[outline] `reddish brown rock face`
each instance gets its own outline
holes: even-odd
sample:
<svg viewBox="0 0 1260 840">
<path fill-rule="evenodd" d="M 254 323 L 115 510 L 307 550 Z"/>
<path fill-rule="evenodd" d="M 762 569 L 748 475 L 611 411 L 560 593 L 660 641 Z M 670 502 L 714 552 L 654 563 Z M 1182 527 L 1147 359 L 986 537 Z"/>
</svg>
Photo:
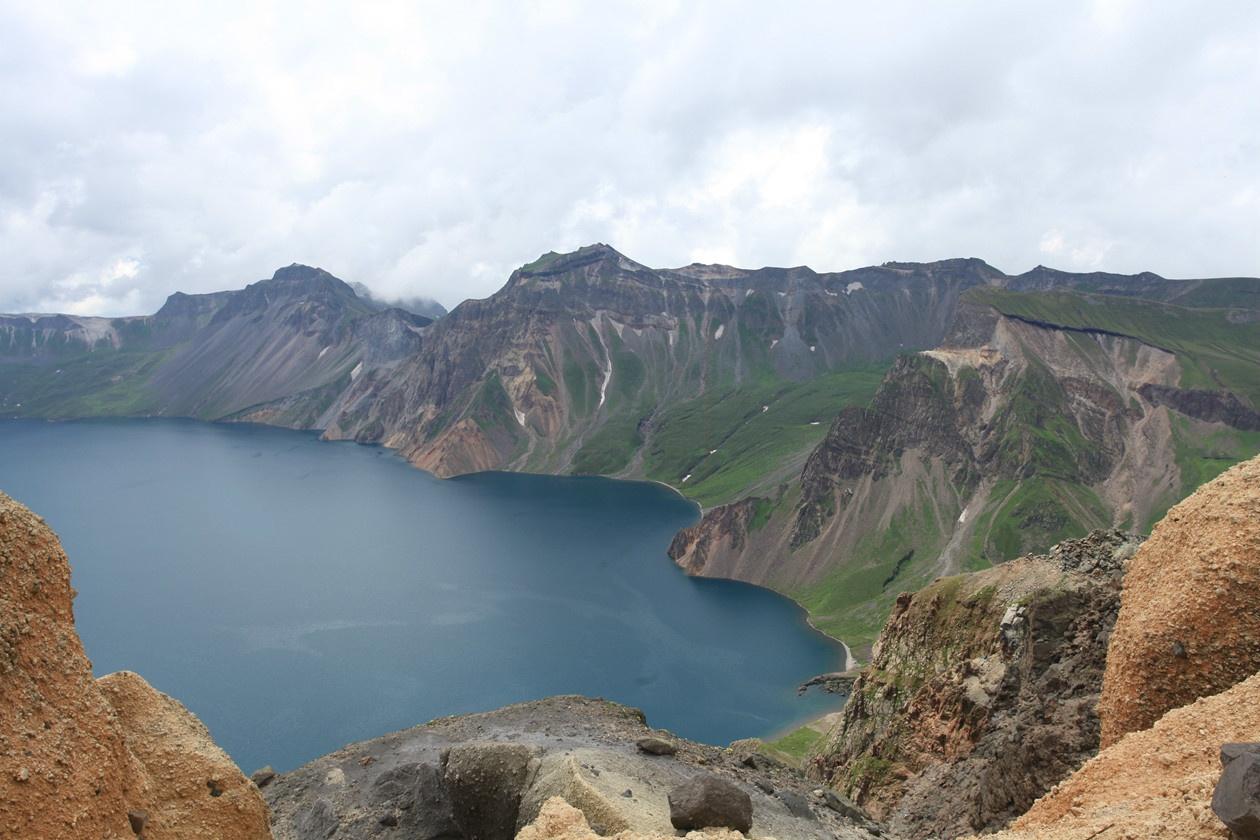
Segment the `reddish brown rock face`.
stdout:
<svg viewBox="0 0 1260 840">
<path fill-rule="evenodd" d="M 1109 650 L 1100 709 L 1103 746 L 1114 743 L 1127 733 L 1146 729 L 1170 710 L 1225 690 L 1260 670 L 1260 611 L 1256 607 L 1256 594 L 1260 589 L 1260 461 L 1259 457 L 1231 469 L 1170 510 L 1132 561 L 1125 583 L 1119 616 Z"/>
<path fill-rule="evenodd" d="M 71 838 L 133 838 L 135 824 L 142 821 L 146 839 L 231 837 L 253 840 L 270 837 L 266 808 L 258 792 L 214 743 L 202 724 L 176 701 L 156 691 L 135 674 L 121 673 L 96 681 L 74 626 L 69 562 L 56 536 L 37 515 L 0 493 L 0 786 L 0 836 L 39 840 Z M 215 781 L 221 795 L 212 797 L 207 781 Z"/>
<path fill-rule="evenodd" d="M 124 745 L 113 708 L 98 689 L 74 625 L 69 564 L 57 538 L 41 519 L 8 497 L 0 494 L 0 756 L 0 835 L 34 839 L 76 837 L 133 837 L 128 818 L 129 803 L 142 795 L 141 768 Z"/>
<path fill-rule="evenodd" d="M 991 569 L 940 580 L 914 594 L 901 595 L 876 645 L 870 667 L 857 679 L 839 725 L 819 753 L 814 769 L 886 824 L 891 835 L 904 838 L 951 837 L 1003 827 L 1098 750 L 1096 705 L 1106 654 L 1106 638 L 1119 608 L 1120 574 L 1138 539 L 1118 532 L 1096 531 L 1087 538 L 1061 543 L 1045 555 L 1023 557 Z"/>
</svg>

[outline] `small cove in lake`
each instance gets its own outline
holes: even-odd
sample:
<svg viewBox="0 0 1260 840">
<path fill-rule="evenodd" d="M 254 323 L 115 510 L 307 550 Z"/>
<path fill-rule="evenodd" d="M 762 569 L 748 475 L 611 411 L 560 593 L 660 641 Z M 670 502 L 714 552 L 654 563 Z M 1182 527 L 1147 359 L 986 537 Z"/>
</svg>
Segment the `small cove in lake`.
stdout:
<svg viewBox="0 0 1260 840">
<path fill-rule="evenodd" d="M 808 627 L 801 609 L 774 593 L 736 582 L 687 578 L 664 554 L 675 531 L 696 521 L 696 507 L 663 485 L 603 479 L 487 473 L 440 481 L 383 449 L 320 441 L 312 434 L 263 427 L 174 420 L 97 420 L 72 422 L 0 421 L 0 488 L 45 518 L 61 537 L 72 563 L 77 626 L 97 674 L 133 669 L 193 710 L 246 772 L 268 762 L 283 771 L 345 745 L 444 715 L 478 711 L 554 694 L 579 692 L 641 707 L 652 724 L 710 744 L 766 735 L 835 707 L 837 698 L 795 692 L 802 680 L 843 667 L 844 648 Z"/>
</svg>

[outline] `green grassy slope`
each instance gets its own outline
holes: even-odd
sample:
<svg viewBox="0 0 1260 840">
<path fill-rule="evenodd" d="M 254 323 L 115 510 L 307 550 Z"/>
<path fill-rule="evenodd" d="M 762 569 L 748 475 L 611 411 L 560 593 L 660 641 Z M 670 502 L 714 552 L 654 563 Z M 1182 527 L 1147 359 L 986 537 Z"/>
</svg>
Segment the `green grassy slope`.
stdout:
<svg viewBox="0 0 1260 840">
<path fill-rule="evenodd" d="M 6 416 L 39 417 L 56 419 L 93 416 L 142 415 L 156 410 L 155 396 L 145 384 L 167 355 L 163 352 L 136 352 L 103 349 L 48 363 L 14 363 L 0 365 L 0 413 Z"/>
<path fill-rule="evenodd" d="M 1260 407 L 1260 319 L 1231 318 L 1229 309 L 1188 307 L 1137 299 L 1073 293 L 1036 293 L 1014 292 L 988 287 L 977 287 L 964 294 L 971 301 L 987 304 L 1008 315 L 1070 328 L 1100 330 L 1133 337 L 1175 353 L 1181 361 L 1183 373 L 1181 385 L 1186 388 L 1229 389 Z M 1207 299 L 1215 304 L 1221 300 L 1221 295 L 1210 295 Z"/>
<path fill-rule="evenodd" d="M 796 463 L 823 438 L 835 414 L 847 405 L 866 404 L 873 396 L 885 371 L 883 366 L 868 366 L 824 375 L 806 382 L 775 381 L 767 379 L 671 406 L 660 415 L 643 462 L 646 477 L 671 484 L 704 506 L 711 506 L 749 495 L 777 476 L 783 466 Z"/>
</svg>

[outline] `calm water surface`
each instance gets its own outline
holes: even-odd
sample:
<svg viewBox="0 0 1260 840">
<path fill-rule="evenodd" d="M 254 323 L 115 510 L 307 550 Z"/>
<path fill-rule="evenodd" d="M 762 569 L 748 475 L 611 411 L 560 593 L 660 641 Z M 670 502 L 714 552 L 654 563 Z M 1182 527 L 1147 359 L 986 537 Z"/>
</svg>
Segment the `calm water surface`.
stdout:
<svg viewBox="0 0 1260 840">
<path fill-rule="evenodd" d="M 282 430 L 163 420 L 56 422 L 0 421 L 0 488 L 44 516 L 62 538 L 73 566 L 78 627 L 97 674 L 131 668 L 190 707 L 247 773 L 266 762 L 286 770 L 341 746 L 431 719 L 559 693 L 598 695 L 643 708 L 652 724 L 710 743 L 766 734 L 835 704 L 825 696 L 796 697 L 795 685 L 814 674 L 841 667 L 842 649 L 809 629 L 793 603 L 742 583 L 688 579 L 665 556 L 672 534 L 697 520 L 695 508 L 666 488 L 646 483 L 489 473 L 440 482 L 386 451 Z"/>
</svg>

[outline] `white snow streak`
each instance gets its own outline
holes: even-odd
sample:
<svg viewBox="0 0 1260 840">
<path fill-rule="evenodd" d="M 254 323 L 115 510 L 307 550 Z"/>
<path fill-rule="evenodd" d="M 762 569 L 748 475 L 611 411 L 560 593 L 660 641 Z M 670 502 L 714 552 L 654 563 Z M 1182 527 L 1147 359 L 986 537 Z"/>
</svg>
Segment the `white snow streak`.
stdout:
<svg viewBox="0 0 1260 840">
<path fill-rule="evenodd" d="M 612 371 L 612 365 L 609 358 L 606 363 L 607 364 L 600 387 L 599 408 L 604 405 L 606 397 L 606 391 L 611 379 Z"/>
</svg>

